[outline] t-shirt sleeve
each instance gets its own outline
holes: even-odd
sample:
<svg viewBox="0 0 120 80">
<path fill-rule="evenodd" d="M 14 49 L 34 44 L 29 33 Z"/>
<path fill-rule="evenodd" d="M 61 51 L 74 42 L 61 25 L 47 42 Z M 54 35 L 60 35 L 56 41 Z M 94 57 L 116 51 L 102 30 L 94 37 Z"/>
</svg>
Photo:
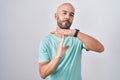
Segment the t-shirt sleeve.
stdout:
<svg viewBox="0 0 120 80">
<path fill-rule="evenodd" d="M 42 40 L 40 43 L 39 48 L 39 56 L 38 61 L 39 63 L 43 62 L 47 62 L 50 61 L 47 49 L 48 48 L 47 41 L 46 40 Z"/>
<path fill-rule="evenodd" d="M 84 48 L 87 52 L 88 51 L 90 50 L 86 48 L 84 43 L 82 44 L 83 46 L 83 50 Z"/>
</svg>

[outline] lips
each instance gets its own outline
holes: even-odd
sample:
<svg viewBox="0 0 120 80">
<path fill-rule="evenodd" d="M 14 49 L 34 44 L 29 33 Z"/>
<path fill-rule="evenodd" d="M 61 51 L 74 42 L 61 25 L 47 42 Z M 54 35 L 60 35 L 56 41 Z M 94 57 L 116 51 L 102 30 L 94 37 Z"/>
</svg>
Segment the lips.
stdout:
<svg viewBox="0 0 120 80">
<path fill-rule="evenodd" d="M 62 22 L 70 23 L 70 21 L 66 20 Z"/>
</svg>

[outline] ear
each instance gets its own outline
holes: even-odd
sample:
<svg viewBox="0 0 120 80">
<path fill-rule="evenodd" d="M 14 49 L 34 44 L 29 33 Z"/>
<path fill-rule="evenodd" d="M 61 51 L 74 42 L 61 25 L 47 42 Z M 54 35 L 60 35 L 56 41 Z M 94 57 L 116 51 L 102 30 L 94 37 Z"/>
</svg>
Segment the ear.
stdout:
<svg viewBox="0 0 120 80">
<path fill-rule="evenodd" d="M 58 13 L 55 13 L 54 16 L 57 21 Z"/>
</svg>

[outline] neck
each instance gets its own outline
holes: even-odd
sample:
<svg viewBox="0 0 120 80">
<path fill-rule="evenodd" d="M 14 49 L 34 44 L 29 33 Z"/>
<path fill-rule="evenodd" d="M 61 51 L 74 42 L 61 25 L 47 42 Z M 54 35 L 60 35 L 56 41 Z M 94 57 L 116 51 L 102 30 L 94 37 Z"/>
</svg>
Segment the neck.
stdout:
<svg viewBox="0 0 120 80">
<path fill-rule="evenodd" d="M 57 26 L 56 29 L 56 31 L 60 32 L 58 31 L 63 30 Z M 63 36 L 60 34 L 55 34 L 56 36 L 61 38 Z"/>
</svg>

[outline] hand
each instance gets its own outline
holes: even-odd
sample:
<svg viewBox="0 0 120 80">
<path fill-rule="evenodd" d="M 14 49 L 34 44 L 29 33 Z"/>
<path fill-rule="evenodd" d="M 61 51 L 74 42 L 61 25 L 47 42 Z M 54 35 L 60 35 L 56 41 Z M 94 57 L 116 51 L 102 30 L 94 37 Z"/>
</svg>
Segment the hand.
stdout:
<svg viewBox="0 0 120 80">
<path fill-rule="evenodd" d="M 60 58 L 63 57 L 66 51 L 69 47 L 70 46 L 63 47 L 63 45 L 65 37 L 66 36 L 62 35 L 62 38 L 58 46 L 58 50 L 57 53 L 56 58 Z"/>
<path fill-rule="evenodd" d="M 75 32 L 75 30 L 65 29 L 59 29 L 61 30 L 51 32 L 51 34 L 59 34 L 67 36 L 74 36 Z"/>
</svg>

